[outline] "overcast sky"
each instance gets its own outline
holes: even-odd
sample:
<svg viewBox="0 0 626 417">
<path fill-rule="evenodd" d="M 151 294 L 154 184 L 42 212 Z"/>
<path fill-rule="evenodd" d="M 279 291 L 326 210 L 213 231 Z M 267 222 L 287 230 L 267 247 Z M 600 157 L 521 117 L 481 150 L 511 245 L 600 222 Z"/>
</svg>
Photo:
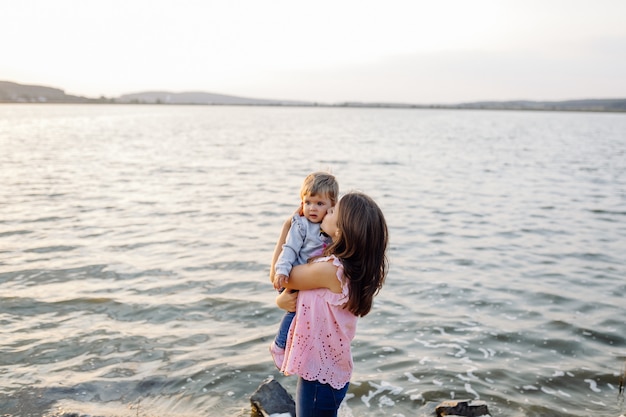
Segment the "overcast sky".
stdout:
<svg viewBox="0 0 626 417">
<path fill-rule="evenodd" d="M 122 94 L 150 90 L 201 91 L 258 98 L 291 99 L 323 102 L 361 101 L 376 102 L 433 103 L 518 99 L 547 100 L 626 97 L 626 0 L 317 0 L 313 1 L 281 0 L 0 0 L 0 80 L 62 88 L 69 94 L 114 97 Z"/>
</svg>

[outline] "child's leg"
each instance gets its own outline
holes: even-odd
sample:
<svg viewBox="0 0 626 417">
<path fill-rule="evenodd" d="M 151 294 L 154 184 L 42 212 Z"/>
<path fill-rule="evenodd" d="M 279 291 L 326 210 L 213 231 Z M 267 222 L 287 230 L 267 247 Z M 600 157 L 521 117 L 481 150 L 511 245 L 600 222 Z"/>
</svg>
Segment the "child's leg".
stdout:
<svg viewBox="0 0 626 417">
<path fill-rule="evenodd" d="M 287 338 L 291 324 L 295 315 L 295 312 L 287 312 L 284 316 L 280 324 L 278 332 L 275 338 L 274 343 L 278 348 L 284 349 L 286 345 Z"/>
<path fill-rule="evenodd" d="M 281 370 L 284 359 L 286 343 L 288 336 L 291 324 L 295 316 L 295 312 L 287 312 L 283 317 L 280 324 L 278 333 L 273 341 L 270 346 L 270 352 L 273 358 L 275 364 L 278 369 Z M 279 290 L 281 293 L 284 289 Z M 290 291 L 295 292 L 294 289 Z"/>
</svg>

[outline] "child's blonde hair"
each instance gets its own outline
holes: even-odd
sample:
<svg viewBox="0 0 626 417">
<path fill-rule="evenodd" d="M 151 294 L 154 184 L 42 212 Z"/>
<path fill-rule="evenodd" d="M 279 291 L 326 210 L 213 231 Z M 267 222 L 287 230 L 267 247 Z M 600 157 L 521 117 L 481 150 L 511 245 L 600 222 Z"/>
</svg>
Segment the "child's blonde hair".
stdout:
<svg viewBox="0 0 626 417">
<path fill-rule="evenodd" d="M 331 204 L 333 207 L 336 203 L 339 192 L 339 186 L 334 176 L 326 172 L 315 172 L 308 175 L 304 180 L 301 189 L 300 194 L 301 200 L 306 196 L 326 195 L 331 200 Z"/>
</svg>

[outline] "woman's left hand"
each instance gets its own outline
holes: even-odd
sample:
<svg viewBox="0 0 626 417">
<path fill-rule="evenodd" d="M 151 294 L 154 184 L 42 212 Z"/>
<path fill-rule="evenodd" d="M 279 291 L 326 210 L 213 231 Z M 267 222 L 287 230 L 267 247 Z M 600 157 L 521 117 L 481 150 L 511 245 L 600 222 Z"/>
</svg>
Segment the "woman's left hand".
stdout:
<svg viewBox="0 0 626 417">
<path fill-rule="evenodd" d="M 278 295 L 276 299 L 276 303 L 278 307 L 289 312 L 295 312 L 296 310 L 298 292 L 292 292 L 286 288 L 283 292 Z"/>
</svg>

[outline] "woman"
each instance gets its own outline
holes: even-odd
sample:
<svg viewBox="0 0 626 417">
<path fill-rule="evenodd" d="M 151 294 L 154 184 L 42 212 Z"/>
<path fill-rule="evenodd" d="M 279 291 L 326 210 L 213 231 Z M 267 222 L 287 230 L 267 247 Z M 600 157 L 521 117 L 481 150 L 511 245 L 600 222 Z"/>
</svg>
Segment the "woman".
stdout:
<svg viewBox="0 0 626 417">
<path fill-rule="evenodd" d="M 388 267 L 386 252 L 388 241 L 388 230 L 382 211 L 371 198 L 361 193 L 349 193 L 342 197 L 334 209 L 329 209 L 322 222 L 322 230 L 334 240 L 324 251 L 324 256 L 293 268 L 285 288 L 299 292 L 283 291 L 277 298 L 277 306 L 288 311 L 297 311 L 290 329 L 281 370 L 286 375 L 297 374 L 296 413 L 298 417 L 335 417 L 348 388 L 353 366 L 350 344 L 355 335 L 357 319 L 369 313 L 375 296 L 383 285 Z"/>
</svg>

